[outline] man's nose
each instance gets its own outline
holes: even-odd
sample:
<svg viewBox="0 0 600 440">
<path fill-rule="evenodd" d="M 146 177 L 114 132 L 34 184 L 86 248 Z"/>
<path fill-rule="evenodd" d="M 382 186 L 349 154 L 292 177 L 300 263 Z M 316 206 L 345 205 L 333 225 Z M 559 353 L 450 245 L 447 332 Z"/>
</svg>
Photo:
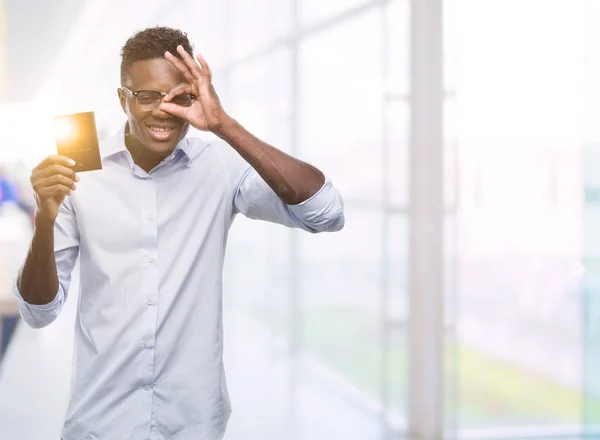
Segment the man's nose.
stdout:
<svg viewBox="0 0 600 440">
<path fill-rule="evenodd" d="M 170 114 L 160 109 L 160 103 L 162 103 L 162 98 L 161 100 L 157 106 L 152 112 L 154 117 L 162 119 L 174 119 L 174 117 Z"/>
</svg>

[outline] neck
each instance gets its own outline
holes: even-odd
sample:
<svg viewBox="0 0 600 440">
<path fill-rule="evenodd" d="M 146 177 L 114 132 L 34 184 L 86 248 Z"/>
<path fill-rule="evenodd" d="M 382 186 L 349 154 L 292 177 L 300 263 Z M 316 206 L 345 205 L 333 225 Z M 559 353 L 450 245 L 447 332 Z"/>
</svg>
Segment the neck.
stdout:
<svg viewBox="0 0 600 440">
<path fill-rule="evenodd" d="M 137 138 L 129 134 L 125 136 L 125 144 L 132 157 L 134 163 L 148 173 L 162 162 L 166 156 L 155 154 L 145 148 Z"/>
</svg>

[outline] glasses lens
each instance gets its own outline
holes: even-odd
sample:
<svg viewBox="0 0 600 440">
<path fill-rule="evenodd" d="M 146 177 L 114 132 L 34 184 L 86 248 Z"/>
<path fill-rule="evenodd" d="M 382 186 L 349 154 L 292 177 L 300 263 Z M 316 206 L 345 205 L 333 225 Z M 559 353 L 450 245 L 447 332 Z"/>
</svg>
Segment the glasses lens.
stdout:
<svg viewBox="0 0 600 440">
<path fill-rule="evenodd" d="M 140 108 L 144 110 L 149 109 L 154 109 L 159 104 L 162 97 L 160 93 L 152 91 L 140 91 L 137 95 L 137 103 Z"/>
<path fill-rule="evenodd" d="M 174 96 L 171 102 L 177 105 L 187 107 L 191 105 L 194 99 L 194 96 L 190 94 L 184 94 L 180 95 Z"/>
</svg>

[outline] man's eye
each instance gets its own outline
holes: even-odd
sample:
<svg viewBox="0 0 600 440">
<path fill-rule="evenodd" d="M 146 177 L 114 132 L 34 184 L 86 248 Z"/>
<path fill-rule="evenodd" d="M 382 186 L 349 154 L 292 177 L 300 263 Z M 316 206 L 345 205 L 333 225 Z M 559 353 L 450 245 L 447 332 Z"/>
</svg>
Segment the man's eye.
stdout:
<svg viewBox="0 0 600 440">
<path fill-rule="evenodd" d="M 156 100 L 157 98 L 157 96 L 153 94 L 147 93 L 139 93 L 137 97 L 139 101 L 144 102 L 152 102 Z"/>
<path fill-rule="evenodd" d="M 172 101 L 173 102 L 180 105 L 189 105 L 190 102 L 191 104 L 191 95 L 187 94 L 183 94 L 185 95 L 179 95 L 173 98 Z"/>
</svg>

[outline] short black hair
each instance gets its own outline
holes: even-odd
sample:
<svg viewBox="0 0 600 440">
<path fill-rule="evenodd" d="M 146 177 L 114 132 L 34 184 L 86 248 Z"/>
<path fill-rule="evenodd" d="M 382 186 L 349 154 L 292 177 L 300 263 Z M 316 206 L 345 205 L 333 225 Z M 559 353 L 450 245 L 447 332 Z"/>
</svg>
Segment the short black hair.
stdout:
<svg viewBox="0 0 600 440">
<path fill-rule="evenodd" d="M 180 58 L 177 51 L 177 46 L 181 44 L 188 53 L 193 54 L 193 46 L 189 40 L 187 34 L 180 30 L 167 27 L 155 26 L 157 27 L 148 28 L 137 32 L 126 41 L 121 51 L 121 82 L 123 82 L 128 69 L 136 62 L 164 57 L 164 53 L 167 51 Z"/>
</svg>

